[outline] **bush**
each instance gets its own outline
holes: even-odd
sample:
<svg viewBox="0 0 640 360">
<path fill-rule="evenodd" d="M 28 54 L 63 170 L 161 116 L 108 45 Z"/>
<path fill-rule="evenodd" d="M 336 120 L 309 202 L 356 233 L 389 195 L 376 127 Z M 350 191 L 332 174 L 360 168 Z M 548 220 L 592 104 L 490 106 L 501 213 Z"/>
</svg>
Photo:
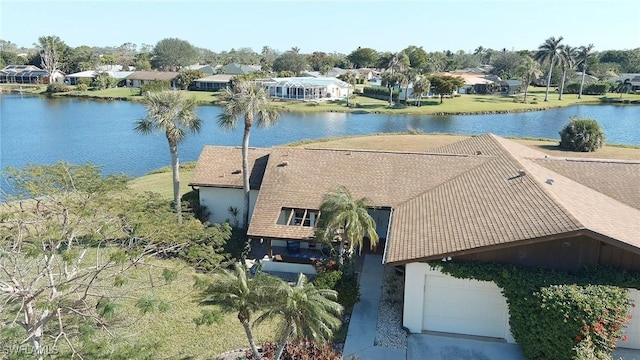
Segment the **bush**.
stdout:
<svg viewBox="0 0 640 360">
<path fill-rule="evenodd" d="M 569 359 L 573 357 L 577 347 L 586 352 L 597 354 L 611 354 L 616 347 L 617 340 L 622 337 L 623 329 L 630 319 L 627 314 L 630 304 L 626 289 L 610 286 L 603 286 L 589 285 L 585 286 L 569 285 L 554 285 L 540 289 L 540 295 L 543 317 L 552 323 L 553 337 L 544 338 L 549 349 L 557 349 L 559 358 Z M 567 344 L 575 344 L 571 349 Z"/>
<path fill-rule="evenodd" d="M 568 83 L 565 87 L 564 93 L 567 94 L 578 94 L 579 92 L 580 87 L 580 83 L 570 83 L 569 85 Z M 583 94 L 585 89 L 583 87 Z"/>
<path fill-rule="evenodd" d="M 373 95 L 373 97 L 381 97 L 379 98 L 385 97 L 385 99 L 388 99 L 389 95 L 389 89 L 385 87 L 381 87 L 375 86 L 377 87 L 364 87 L 363 90 L 363 94 L 366 95 Z M 392 95 L 394 101 L 397 101 L 399 94 L 399 92 L 394 90 Z"/>
<path fill-rule="evenodd" d="M 96 90 L 101 90 L 110 88 L 115 87 L 116 83 L 117 85 L 118 80 L 108 74 L 109 73 L 103 72 L 101 72 L 96 75 L 91 83 L 91 86 Z"/>
<path fill-rule="evenodd" d="M 47 85 L 46 93 L 52 94 L 55 93 L 68 92 L 72 91 L 71 87 L 68 86 L 62 83 L 60 83 L 55 82 Z"/>
<path fill-rule="evenodd" d="M 336 270 L 319 274 L 313 281 L 313 283 L 317 288 L 334 290 L 338 292 L 338 297 L 337 301 L 344 307 L 347 312 L 351 310 L 355 304 L 359 301 L 359 284 L 355 273 L 351 274 L 345 271 Z"/>
<path fill-rule="evenodd" d="M 561 148 L 573 151 L 586 152 L 594 151 L 604 145 L 605 140 L 605 136 L 596 120 L 585 118 L 584 119 L 573 116 L 568 123 L 560 132 L 561 140 L 559 145 Z"/>
<path fill-rule="evenodd" d="M 608 83 L 594 83 L 586 85 L 585 85 L 583 89 L 583 94 L 592 95 L 603 95 L 610 91 L 612 87 L 612 85 Z"/>
<path fill-rule="evenodd" d="M 171 89 L 171 82 L 167 80 L 156 80 L 154 81 L 150 81 L 145 83 L 140 86 L 140 94 L 144 94 L 148 92 L 158 92 Z"/>
<path fill-rule="evenodd" d="M 78 92 L 79 91 L 87 91 L 88 89 L 88 85 L 86 84 L 78 84 L 76 88 Z"/>
<path fill-rule="evenodd" d="M 296 340 L 287 342 L 280 358 L 282 360 L 312 359 L 333 360 L 341 360 L 342 356 L 333 349 L 330 343 L 326 342 L 321 345 L 315 343 L 309 340 Z M 278 343 L 266 342 L 261 345 L 262 357 L 264 359 L 273 359 L 277 349 Z M 249 350 L 246 354 L 247 359 L 254 359 L 253 352 Z"/>
</svg>

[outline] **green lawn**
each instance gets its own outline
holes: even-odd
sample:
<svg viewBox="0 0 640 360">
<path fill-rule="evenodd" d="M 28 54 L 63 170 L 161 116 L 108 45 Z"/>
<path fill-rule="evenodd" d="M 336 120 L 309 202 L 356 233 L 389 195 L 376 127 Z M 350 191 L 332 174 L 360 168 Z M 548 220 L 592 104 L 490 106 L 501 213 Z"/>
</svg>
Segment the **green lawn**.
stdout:
<svg viewBox="0 0 640 360">
<path fill-rule="evenodd" d="M 496 95 L 468 95 L 464 94 L 459 97 L 445 98 L 441 105 L 439 98 L 423 98 L 421 107 L 400 105 L 389 107 L 387 101 L 357 95 L 349 102 L 353 104 L 360 104 L 357 108 L 346 108 L 346 101 L 330 101 L 317 103 L 296 101 L 282 102 L 276 102 L 276 107 L 284 111 L 307 112 L 340 112 L 363 111 L 388 114 L 416 114 L 421 115 L 444 114 L 508 112 L 540 110 L 579 104 L 598 103 L 605 101 L 620 101 L 620 94 L 594 95 L 583 95 L 583 99 L 578 99 L 576 94 L 563 94 L 563 100 L 558 100 L 558 94 L 550 90 L 548 102 L 544 102 L 545 88 L 530 87 L 526 103 L 514 103 L 513 97 Z M 623 94 L 622 100 L 640 102 L 640 94 Z"/>
<path fill-rule="evenodd" d="M 148 191 L 159 193 L 166 199 L 173 199 L 173 184 L 171 168 L 169 166 L 154 171 L 144 176 L 133 179 L 129 184 L 131 189 L 141 192 Z M 180 174 L 181 194 L 183 195 L 192 190 L 188 185 L 193 176 L 193 171 L 195 167 L 195 162 L 181 164 Z"/>
<path fill-rule="evenodd" d="M 59 93 L 54 96 L 71 96 L 110 99 L 118 99 L 136 101 L 142 100 L 143 98 L 139 93 L 139 89 L 133 88 L 109 88 L 111 89 L 80 91 L 73 91 L 66 93 Z M 213 104 L 217 102 L 219 93 L 215 92 L 192 91 L 178 90 L 184 93 L 188 96 L 195 98 L 199 104 Z"/>
</svg>

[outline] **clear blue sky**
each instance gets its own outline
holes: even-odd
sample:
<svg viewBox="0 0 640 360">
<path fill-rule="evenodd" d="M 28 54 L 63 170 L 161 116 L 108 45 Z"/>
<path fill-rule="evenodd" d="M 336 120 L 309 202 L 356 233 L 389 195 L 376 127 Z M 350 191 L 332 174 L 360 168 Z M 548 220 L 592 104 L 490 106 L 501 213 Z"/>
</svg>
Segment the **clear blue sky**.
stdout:
<svg viewBox="0 0 640 360">
<path fill-rule="evenodd" d="M 398 51 L 409 45 L 423 46 L 427 51 L 456 50 L 471 51 L 478 47 L 515 50 L 534 49 L 550 36 L 563 36 L 567 45 L 578 46 L 593 43 L 596 50 L 640 48 L 640 0 L 442 0 L 402 1 L 351 0 L 339 1 L 274 1 L 214 0 L 156 1 L 144 0 L 116 1 L 106 0 L 58 1 L 0 0 L 0 38 L 29 48 L 41 35 L 59 35 L 69 46 L 118 46 L 126 42 L 152 44 L 168 36 L 183 39 L 197 46 L 219 52 L 233 48 L 250 47 L 259 52 L 264 45 L 283 51 L 297 45 L 305 54 L 315 51 L 348 53 L 360 46 L 373 48 L 380 51 Z"/>
</svg>

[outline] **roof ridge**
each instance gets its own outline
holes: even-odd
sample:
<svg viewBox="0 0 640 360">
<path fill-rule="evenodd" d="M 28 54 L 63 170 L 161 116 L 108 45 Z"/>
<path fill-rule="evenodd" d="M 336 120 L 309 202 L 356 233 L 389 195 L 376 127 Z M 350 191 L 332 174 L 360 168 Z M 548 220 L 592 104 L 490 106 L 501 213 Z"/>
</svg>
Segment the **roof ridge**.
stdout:
<svg viewBox="0 0 640 360">
<path fill-rule="evenodd" d="M 388 154 L 411 155 L 428 155 L 437 156 L 460 157 L 496 157 L 491 155 L 480 155 L 458 154 L 452 154 L 432 152 L 409 151 L 391 150 L 360 149 L 338 148 L 318 148 L 296 147 L 276 147 L 278 148 L 297 149 L 301 150 L 316 151 L 326 151 L 347 152 L 370 153 Z"/>
<path fill-rule="evenodd" d="M 541 181 L 535 176 L 530 176 L 533 184 L 537 187 L 551 200 L 561 209 L 563 213 L 575 223 L 579 228 L 586 228 L 584 224 L 576 218 L 556 195 L 544 186 L 542 181 Z M 498 139 L 496 135 L 489 133 L 490 138 L 503 150 L 505 157 L 512 160 L 524 172 L 523 176 L 527 176 L 527 166 L 523 161 L 533 162 L 531 158 L 520 157 L 514 154 L 505 147 Z M 553 170 L 547 169 L 557 176 L 565 177 Z M 548 155 L 534 149 L 530 149 L 546 156 Z M 510 140 L 507 140 L 512 143 L 520 145 Z M 567 180 L 574 181 L 568 178 L 567 178 Z"/>
</svg>

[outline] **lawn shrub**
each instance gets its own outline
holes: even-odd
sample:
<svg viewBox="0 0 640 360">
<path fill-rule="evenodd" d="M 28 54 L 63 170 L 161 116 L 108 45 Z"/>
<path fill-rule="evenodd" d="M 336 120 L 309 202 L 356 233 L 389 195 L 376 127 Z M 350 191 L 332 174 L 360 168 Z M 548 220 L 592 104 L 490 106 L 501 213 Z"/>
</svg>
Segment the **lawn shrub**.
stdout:
<svg viewBox="0 0 640 360">
<path fill-rule="evenodd" d="M 510 326 L 513 337 L 521 347 L 526 359 L 583 359 L 583 354 L 601 354 L 597 359 L 610 359 L 612 349 L 614 349 L 628 319 L 630 307 L 626 288 L 640 289 L 640 273 L 602 266 L 585 269 L 577 273 L 572 273 L 504 264 L 480 263 L 432 262 L 431 266 L 457 278 L 469 278 L 484 281 L 492 281 L 501 288 L 509 306 Z"/>
<path fill-rule="evenodd" d="M 105 72 L 99 72 L 94 78 L 90 85 L 92 86 L 94 90 L 101 90 L 115 87 L 118 82 L 118 80 Z"/>
<path fill-rule="evenodd" d="M 78 84 L 76 88 L 78 92 L 79 91 L 87 91 L 88 89 L 88 85 L 86 84 Z"/>
<path fill-rule="evenodd" d="M 327 342 L 322 344 L 317 344 L 309 340 L 294 340 L 287 343 L 280 358 L 282 360 L 314 359 L 331 360 L 341 360 L 342 356 L 332 348 L 331 344 Z M 273 359 L 277 349 L 277 343 L 271 342 L 266 342 L 262 344 L 262 359 Z M 247 351 L 246 356 L 247 359 L 255 359 L 252 351 Z"/>
<path fill-rule="evenodd" d="M 54 82 L 47 85 L 46 93 L 52 94 L 55 93 L 69 92 L 73 90 L 68 86 L 62 83 L 60 83 Z"/>
<path fill-rule="evenodd" d="M 603 146 L 605 141 L 605 136 L 599 125 L 595 120 L 587 118 L 579 118 L 575 116 L 571 117 L 569 122 L 560 132 L 561 140 L 559 145 L 561 148 L 573 151 L 586 152 L 591 152 Z"/>
<path fill-rule="evenodd" d="M 381 87 L 375 86 L 377 87 L 364 87 L 363 90 L 363 95 L 368 96 L 385 100 L 388 100 L 389 94 L 389 89 L 385 87 Z M 399 95 L 398 91 L 394 90 L 392 95 L 394 101 L 397 101 Z"/>
<path fill-rule="evenodd" d="M 168 80 L 153 80 L 155 81 L 150 81 L 145 83 L 140 86 L 140 94 L 144 94 L 148 92 L 158 92 L 171 89 L 171 82 Z"/>
<path fill-rule="evenodd" d="M 609 83 L 593 83 L 591 84 L 585 85 L 583 89 L 583 94 L 590 95 L 603 95 L 610 91 L 613 86 Z"/>
</svg>

